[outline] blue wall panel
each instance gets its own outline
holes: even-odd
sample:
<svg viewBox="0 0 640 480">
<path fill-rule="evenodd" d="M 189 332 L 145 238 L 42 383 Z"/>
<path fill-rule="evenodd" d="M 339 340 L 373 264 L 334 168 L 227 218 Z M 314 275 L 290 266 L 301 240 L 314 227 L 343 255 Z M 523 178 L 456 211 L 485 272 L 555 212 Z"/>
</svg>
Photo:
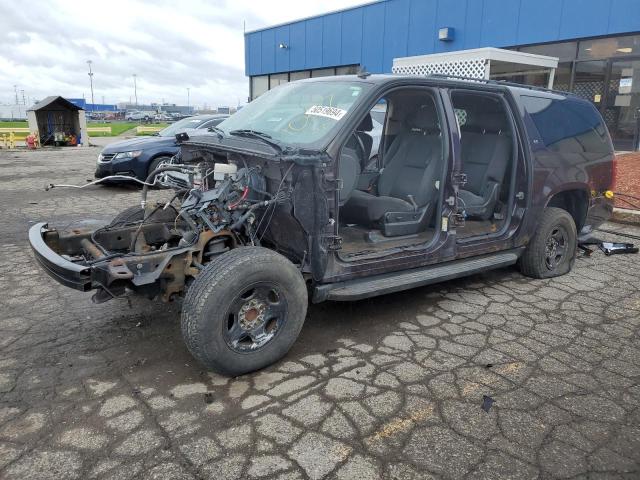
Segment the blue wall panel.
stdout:
<svg viewBox="0 0 640 480">
<path fill-rule="evenodd" d="M 361 65 L 368 71 L 372 73 L 384 73 L 383 66 L 384 28 L 385 24 L 385 12 L 386 2 L 381 2 L 376 4 L 365 6 L 363 13 L 363 33 Z"/>
<path fill-rule="evenodd" d="M 326 66 L 332 66 L 341 65 L 341 26 L 342 14 L 334 14 L 323 17 L 323 39 L 322 64 Z"/>
<path fill-rule="evenodd" d="M 290 44 L 289 26 L 285 25 L 275 29 L 275 70 L 281 72 L 290 70 L 290 48 L 279 48 L 279 44 L 283 44 L 289 46 Z"/>
<path fill-rule="evenodd" d="M 456 50 L 460 50 L 464 44 L 465 32 L 467 0 L 439 0 L 437 6 L 436 23 L 435 28 L 432 34 L 434 37 L 435 52 L 440 52 Z M 453 27 L 455 36 L 454 41 L 450 41 L 446 42 L 438 40 L 438 30 L 443 27 Z"/>
<path fill-rule="evenodd" d="M 607 30 L 609 14 L 611 6 L 611 0 L 578 0 L 564 0 L 561 17 L 560 34 L 560 38 L 567 39 L 606 34 Z M 640 17 L 635 21 L 640 23 Z"/>
<path fill-rule="evenodd" d="M 289 33 L 290 37 L 289 50 L 290 69 L 293 71 L 298 70 L 304 70 L 306 63 L 306 30 L 304 22 L 298 22 L 290 25 Z"/>
<path fill-rule="evenodd" d="M 437 0 L 427 0 L 419 1 L 413 0 L 411 3 L 408 38 L 408 56 L 413 56 L 423 54 L 425 50 L 430 51 L 434 51 L 434 44 L 436 37 L 433 33 L 435 29 L 435 21 L 437 5 Z"/>
<path fill-rule="evenodd" d="M 510 0 L 505 2 L 504 0 L 484 0 L 482 20 L 482 24 L 481 45 L 499 47 L 517 45 L 520 0 Z"/>
<path fill-rule="evenodd" d="M 560 30 L 560 15 L 552 15 L 548 12 L 553 12 L 556 8 L 561 8 L 561 3 L 556 0 L 536 0 L 535 2 L 524 0 L 521 4 L 519 29 L 516 44 L 528 44 L 548 41 L 549 38 L 557 38 Z"/>
<path fill-rule="evenodd" d="M 362 46 L 363 22 L 363 9 L 354 9 L 342 13 L 341 36 L 341 65 L 360 64 Z"/>
<path fill-rule="evenodd" d="M 382 0 L 373 3 L 268 29 L 246 33 L 245 38 L 245 71 L 249 75 L 356 64 L 360 64 L 372 73 L 389 72 L 394 57 L 426 54 L 490 46 L 502 47 L 558 41 L 614 34 L 640 32 L 640 0 Z M 443 27 L 454 27 L 455 39 L 449 42 L 438 41 L 438 30 Z M 278 49 L 277 45 L 288 38 L 289 49 Z"/>
<path fill-rule="evenodd" d="M 481 45 L 483 20 L 484 0 L 467 0 L 464 38 L 461 44 L 456 42 L 457 46 L 462 49 L 468 49 L 477 48 Z"/>
<path fill-rule="evenodd" d="M 261 61 L 262 69 L 271 72 L 276 71 L 275 64 L 275 52 L 276 48 L 275 41 L 275 30 L 271 29 L 262 32 L 261 41 Z"/>
<path fill-rule="evenodd" d="M 408 40 L 409 23 L 411 0 L 398 0 L 393 4 L 393 8 L 387 8 L 385 18 L 383 54 L 383 71 L 390 71 L 393 63 L 393 58 L 407 56 Z"/>
<path fill-rule="evenodd" d="M 256 33 L 248 36 L 249 51 L 249 65 L 246 70 L 249 75 L 255 75 L 260 73 L 264 71 L 261 64 L 261 31 Z"/>
<path fill-rule="evenodd" d="M 640 20 L 640 1 L 636 0 L 616 0 L 611 2 L 609 20 L 608 33 L 614 33 L 634 31 L 640 30 L 640 28 L 638 24 Z"/>
<path fill-rule="evenodd" d="M 306 38 L 306 59 L 305 68 L 321 68 L 323 65 L 322 59 L 323 47 L 323 20 L 322 16 L 317 18 L 310 19 L 305 22 Z"/>
</svg>

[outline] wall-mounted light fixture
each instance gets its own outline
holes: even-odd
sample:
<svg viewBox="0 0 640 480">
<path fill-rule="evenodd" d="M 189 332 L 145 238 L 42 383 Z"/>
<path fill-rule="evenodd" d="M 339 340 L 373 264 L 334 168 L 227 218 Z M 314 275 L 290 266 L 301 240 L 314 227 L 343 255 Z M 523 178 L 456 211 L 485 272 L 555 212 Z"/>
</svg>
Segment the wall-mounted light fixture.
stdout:
<svg viewBox="0 0 640 480">
<path fill-rule="evenodd" d="M 286 43 L 282 42 L 279 43 L 279 48 L 282 49 L 288 49 L 289 47 Z"/>
<path fill-rule="evenodd" d="M 453 41 L 455 36 L 455 29 L 452 27 L 442 27 L 444 28 L 440 28 L 438 33 L 438 37 L 440 41 Z"/>
</svg>

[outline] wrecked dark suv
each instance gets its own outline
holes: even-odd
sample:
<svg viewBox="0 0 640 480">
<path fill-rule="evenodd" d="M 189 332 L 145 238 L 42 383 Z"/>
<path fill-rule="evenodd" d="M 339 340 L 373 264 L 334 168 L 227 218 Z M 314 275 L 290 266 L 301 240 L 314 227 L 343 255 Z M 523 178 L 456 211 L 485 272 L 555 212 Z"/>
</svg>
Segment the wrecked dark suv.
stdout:
<svg viewBox="0 0 640 480">
<path fill-rule="evenodd" d="M 286 354 L 302 328 L 309 299 L 313 302 L 361 299 L 516 264 L 523 274 L 540 279 L 568 273 L 574 262 L 579 236 L 587 236 L 612 212 L 613 147 L 601 117 L 590 103 L 569 94 L 500 83 L 436 77 L 374 76 L 364 75 L 304 80 L 270 90 L 203 137 L 182 138 L 181 153 L 149 174 L 148 183 L 160 181 L 176 190 L 173 200 L 160 205 L 146 202 L 148 184 L 143 188 L 141 205 L 126 209 L 108 224 L 97 228 L 60 230 L 41 222 L 31 228 L 29 237 L 38 262 L 57 282 L 82 291 L 95 290 L 95 302 L 133 293 L 168 301 L 182 295 L 182 332 L 190 352 L 207 367 L 235 376 L 273 363 Z M 384 120 L 382 135 L 373 142 L 371 113 Z"/>
</svg>

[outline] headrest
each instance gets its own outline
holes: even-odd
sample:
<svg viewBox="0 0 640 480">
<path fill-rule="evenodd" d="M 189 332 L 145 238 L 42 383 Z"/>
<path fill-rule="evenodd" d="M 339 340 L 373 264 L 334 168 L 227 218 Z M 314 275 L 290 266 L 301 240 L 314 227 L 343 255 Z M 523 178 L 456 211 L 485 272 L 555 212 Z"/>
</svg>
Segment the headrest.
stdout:
<svg viewBox="0 0 640 480">
<path fill-rule="evenodd" d="M 486 112 L 480 113 L 467 111 L 466 123 L 463 125 L 463 129 L 468 130 L 473 130 L 491 133 L 503 132 L 507 130 L 507 122 L 504 113 L 500 112 Z"/>
<path fill-rule="evenodd" d="M 365 116 L 356 130 L 358 131 L 365 132 L 369 132 L 373 130 L 373 122 L 370 113 L 366 113 L 368 114 Z"/>
<path fill-rule="evenodd" d="M 438 131 L 439 129 L 437 113 L 436 112 L 433 105 L 423 105 L 408 115 L 406 119 L 406 124 L 409 128 L 421 130 L 421 131 L 432 130 Z"/>
</svg>

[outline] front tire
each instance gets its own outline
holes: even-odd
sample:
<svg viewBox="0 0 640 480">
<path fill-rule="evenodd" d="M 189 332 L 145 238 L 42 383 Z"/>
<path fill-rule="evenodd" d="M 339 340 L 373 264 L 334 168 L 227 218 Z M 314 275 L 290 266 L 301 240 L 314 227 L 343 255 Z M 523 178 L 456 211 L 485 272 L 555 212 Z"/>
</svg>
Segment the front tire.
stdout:
<svg viewBox="0 0 640 480">
<path fill-rule="evenodd" d="M 577 246 L 577 230 L 573 218 L 565 209 L 550 207 L 545 209 L 541 215 L 537 230 L 519 261 L 519 268 L 524 275 L 534 278 L 549 278 L 558 276 L 568 273 L 572 268 L 575 261 Z"/>
<path fill-rule="evenodd" d="M 166 163 L 170 162 L 171 158 L 172 157 L 166 156 L 161 156 L 152 160 L 147 171 L 147 179 L 149 174 L 159 167 L 159 166 L 162 162 Z M 157 177 L 157 175 L 153 177 L 155 178 L 150 179 L 148 182 L 153 183 Z M 156 185 L 156 188 L 159 188 L 159 185 Z M 144 177 L 142 180 L 145 181 Z"/>
<path fill-rule="evenodd" d="M 118 213 L 110 223 L 108 227 L 121 226 L 139 222 L 144 219 L 145 212 L 140 205 L 134 205 Z M 147 223 L 170 223 L 174 222 L 178 214 L 175 208 L 171 205 L 168 207 L 155 209 L 147 219 Z M 156 204 L 157 208 L 160 204 Z"/>
<path fill-rule="evenodd" d="M 225 375 L 236 376 L 263 368 L 282 358 L 289 350 L 300 333 L 305 319 L 308 303 L 306 284 L 298 269 L 282 255 L 261 247 L 240 247 L 217 257 L 205 266 L 188 290 L 182 308 L 181 324 L 183 337 L 188 349 L 195 358 L 207 367 Z"/>
</svg>

